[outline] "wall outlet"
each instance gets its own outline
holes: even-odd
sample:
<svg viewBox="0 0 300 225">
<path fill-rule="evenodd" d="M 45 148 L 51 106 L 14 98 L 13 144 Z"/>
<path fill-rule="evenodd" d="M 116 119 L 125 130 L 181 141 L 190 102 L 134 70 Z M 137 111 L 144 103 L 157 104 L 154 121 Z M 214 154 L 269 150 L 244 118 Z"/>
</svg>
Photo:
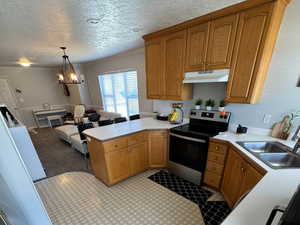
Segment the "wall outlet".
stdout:
<svg viewBox="0 0 300 225">
<path fill-rule="evenodd" d="M 266 124 L 270 123 L 272 115 L 268 114 L 265 114 L 263 119 L 263 123 Z"/>
</svg>

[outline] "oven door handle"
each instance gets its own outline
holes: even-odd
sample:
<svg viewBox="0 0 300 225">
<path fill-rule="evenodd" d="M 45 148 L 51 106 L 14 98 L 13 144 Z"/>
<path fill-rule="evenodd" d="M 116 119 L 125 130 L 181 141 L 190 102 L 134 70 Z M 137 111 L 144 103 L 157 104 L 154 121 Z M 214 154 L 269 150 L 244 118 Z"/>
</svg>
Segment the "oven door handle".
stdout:
<svg viewBox="0 0 300 225">
<path fill-rule="evenodd" d="M 170 133 L 170 136 L 172 136 L 187 140 L 201 143 L 206 143 L 206 140 L 193 138 L 180 135 L 172 133 Z"/>
</svg>

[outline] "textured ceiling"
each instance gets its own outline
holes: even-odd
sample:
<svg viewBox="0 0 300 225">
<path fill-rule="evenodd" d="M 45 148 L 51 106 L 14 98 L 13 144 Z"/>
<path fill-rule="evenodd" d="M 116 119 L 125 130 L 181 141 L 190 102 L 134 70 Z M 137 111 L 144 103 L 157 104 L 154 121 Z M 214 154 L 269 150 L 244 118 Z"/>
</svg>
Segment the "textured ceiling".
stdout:
<svg viewBox="0 0 300 225">
<path fill-rule="evenodd" d="M 138 47 L 143 45 L 142 35 L 162 29 L 224 7 L 236 3 L 243 1 L 241 0 L 0 0 L 1 5 L 0 10 L 0 65 L 13 65 L 20 57 L 27 57 L 37 65 L 41 66 L 50 65 L 58 65 L 61 61 L 61 55 L 60 46 L 67 46 L 71 61 L 77 63 L 89 61 L 108 56 L 133 48 Z M 97 24 L 90 24 L 86 22 L 90 18 L 97 18 L 101 21 Z"/>
</svg>

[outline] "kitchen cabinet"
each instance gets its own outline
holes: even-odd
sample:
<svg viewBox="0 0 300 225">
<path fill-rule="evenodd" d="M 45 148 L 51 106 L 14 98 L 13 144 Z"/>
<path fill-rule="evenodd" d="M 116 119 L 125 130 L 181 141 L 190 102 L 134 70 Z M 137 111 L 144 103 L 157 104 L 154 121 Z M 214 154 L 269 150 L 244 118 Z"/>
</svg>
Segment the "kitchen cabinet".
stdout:
<svg viewBox="0 0 300 225">
<path fill-rule="evenodd" d="M 209 35 L 209 30 L 210 24 L 208 21 L 207 23 L 196 25 L 188 29 L 187 46 L 187 53 L 186 57 L 185 70 L 186 72 L 197 71 L 201 71 L 205 70 L 208 43 Z"/>
<path fill-rule="evenodd" d="M 219 190 L 219 189 L 223 175 L 224 166 L 225 160 L 227 156 L 227 151 L 228 147 L 227 143 L 225 143 L 218 141 L 210 141 L 209 145 L 207 161 L 206 167 L 204 175 L 204 183 L 217 190 Z"/>
<path fill-rule="evenodd" d="M 91 138 L 88 142 L 88 148 L 90 155 L 91 163 L 95 176 L 102 181 L 109 186 L 136 174 L 145 171 L 149 167 L 148 158 L 148 132 L 141 131 L 136 133 L 106 141 L 101 141 Z"/>
<path fill-rule="evenodd" d="M 129 153 L 130 171 L 130 175 L 134 175 L 141 172 L 145 171 L 148 167 L 148 147 L 146 142 L 142 142 L 144 143 L 136 144 L 138 145 L 129 146 L 128 151 L 129 149 Z"/>
<path fill-rule="evenodd" d="M 168 145 L 168 131 L 164 130 L 154 130 L 152 131 L 143 131 L 105 141 L 100 141 L 94 138 L 88 138 L 88 149 L 90 154 L 90 158 L 93 171 L 96 177 L 108 185 L 112 185 L 129 177 L 135 175 L 148 169 L 149 167 L 154 168 L 166 167 L 167 163 Z"/>
<path fill-rule="evenodd" d="M 230 77 L 228 85 L 226 100 L 233 103 L 256 103 L 260 98 L 269 65 L 283 14 L 285 3 L 279 1 L 276 3 L 270 3 L 241 12 L 239 22 L 236 41 L 234 50 L 232 66 L 230 73 Z"/>
<path fill-rule="evenodd" d="M 237 200 L 245 193 L 250 190 L 261 180 L 265 173 L 262 169 L 257 170 L 257 166 L 247 160 L 243 157 L 232 147 L 229 151 L 227 160 L 226 160 L 223 180 L 222 182 L 221 191 L 225 199 L 231 208 L 233 207 Z"/>
<path fill-rule="evenodd" d="M 230 71 L 226 94 L 226 101 L 232 103 L 240 103 L 253 104 L 260 100 L 261 95 L 276 41 L 286 6 L 289 4 L 290 0 L 260 0 L 256 1 L 245 1 L 211 13 L 144 36 L 146 52 L 146 62 L 148 98 L 157 99 L 182 100 L 192 98 L 192 87 L 182 83 L 184 72 L 198 71 L 218 69 L 229 69 Z"/>
<path fill-rule="evenodd" d="M 146 65 L 147 87 L 147 94 L 148 98 L 153 99 L 178 100 L 183 100 L 192 99 L 192 86 L 189 84 L 184 84 L 182 83 L 184 76 L 184 65 L 186 50 L 186 30 L 182 30 L 151 40 L 145 42 L 146 54 Z"/>
<path fill-rule="evenodd" d="M 165 80 L 163 76 L 163 41 L 161 37 L 145 42 L 145 53 L 147 81 L 147 95 L 149 99 L 158 99 L 163 97 L 165 92 L 165 89 L 164 84 Z"/>
<path fill-rule="evenodd" d="M 160 131 L 150 131 L 149 134 L 149 166 L 152 168 L 162 167 L 166 167 L 167 166 L 167 162 L 168 156 L 167 158 L 168 152 L 168 132 L 166 131 L 161 130 L 163 131 L 158 130 Z"/>
<path fill-rule="evenodd" d="M 176 100 L 191 99 L 192 97 L 191 88 L 191 84 L 183 84 L 184 74 L 184 66 L 186 46 L 186 30 L 178 31 L 179 32 L 172 33 L 164 37 L 164 55 L 165 63 L 164 67 L 165 89 L 165 94 L 164 99 L 172 100 Z"/>
<path fill-rule="evenodd" d="M 119 149 L 105 154 L 105 157 L 107 168 L 109 180 L 110 183 L 115 183 L 126 178 L 130 176 L 130 169 L 129 164 L 131 164 L 129 161 L 129 156 L 127 147 L 123 149 Z M 135 159 L 130 158 L 134 161 Z"/>
<path fill-rule="evenodd" d="M 226 69 L 230 68 L 233 49 L 234 44 L 235 40 L 237 26 L 238 20 L 238 14 L 234 14 L 232 15 L 226 16 L 212 21 L 210 26 L 209 39 L 208 49 L 205 70 L 221 69 Z"/>
</svg>

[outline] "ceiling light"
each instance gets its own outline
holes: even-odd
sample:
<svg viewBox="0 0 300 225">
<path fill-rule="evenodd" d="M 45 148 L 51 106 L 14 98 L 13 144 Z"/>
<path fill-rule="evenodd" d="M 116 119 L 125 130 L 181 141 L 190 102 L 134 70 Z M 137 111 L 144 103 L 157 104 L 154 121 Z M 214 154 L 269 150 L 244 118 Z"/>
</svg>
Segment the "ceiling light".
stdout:
<svg viewBox="0 0 300 225">
<path fill-rule="evenodd" d="M 88 22 L 86 23 L 93 24 L 94 25 L 99 23 L 100 22 L 100 18 L 90 18 L 86 20 Z"/>
<path fill-rule="evenodd" d="M 72 64 L 69 59 L 69 57 L 70 56 L 66 55 L 66 47 L 61 47 L 61 48 L 63 52 L 63 57 L 62 55 L 63 60 L 60 73 L 58 75 L 58 79 L 59 83 L 68 84 L 80 84 L 81 82 L 78 75 L 76 73 Z"/>
<path fill-rule="evenodd" d="M 33 62 L 31 62 L 26 58 L 21 58 L 17 63 L 22 66 L 25 67 L 30 67 L 32 63 Z"/>
</svg>

